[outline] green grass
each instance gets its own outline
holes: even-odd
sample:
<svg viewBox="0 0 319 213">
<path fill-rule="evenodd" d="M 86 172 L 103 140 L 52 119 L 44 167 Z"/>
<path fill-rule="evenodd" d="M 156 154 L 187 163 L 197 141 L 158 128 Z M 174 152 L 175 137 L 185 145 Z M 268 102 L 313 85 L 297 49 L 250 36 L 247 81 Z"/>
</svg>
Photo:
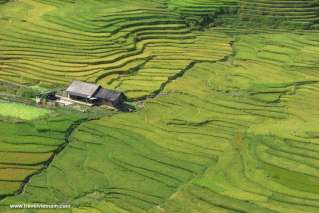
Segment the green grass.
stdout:
<svg viewBox="0 0 319 213">
<path fill-rule="evenodd" d="M 6 117 L 10 117 L 25 120 L 30 120 L 35 119 L 48 115 L 50 111 L 46 109 L 30 106 L 24 104 L 16 103 L 12 103 L 0 102 L 0 116 Z"/>
<path fill-rule="evenodd" d="M 99 83 L 106 87 L 124 91 L 130 99 L 145 99 L 136 112 L 107 115 L 96 113 L 94 119 L 86 120 L 69 134 L 70 125 L 87 115 L 78 115 L 73 112 L 55 111 L 40 119 L 15 122 L 8 120 L 0 121 L 0 196 L 16 193 L 25 178 L 36 173 L 24 188 L 23 192 L 0 200 L 0 211 L 7 211 L 10 203 L 71 203 L 73 209 L 60 212 L 301 212 L 319 212 L 319 147 L 318 134 L 319 78 L 318 67 L 319 31 L 285 31 L 290 23 L 297 23 L 299 27 L 315 25 L 317 8 L 308 6 L 315 1 L 218 1 L 214 0 L 186 1 L 117 1 L 79 0 L 75 1 L 43 0 L 11 2 L 0 6 L 1 13 L 12 18 L 0 20 L 4 27 L 0 32 L 0 79 L 41 88 L 63 86 L 75 78 Z M 241 29 L 220 27 L 204 28 L 215 21 L 215 17 L 225 19 L 221 26 L 235 20 L 234 25 L 241 25 Z M 48 167 L 45 163 L 59 147 L 65 143 L 67 135 L 69 143 L 54 159 Z M 268 20 L 269 16 L 277 13 L 276 24 Z M 253 23 L 252 27 L 247 27 L 247 23 Z M 14 19 L 9 14 L 17 14 Z M 308 12 L 315 16 L 307 17 Z"/>
</svg>

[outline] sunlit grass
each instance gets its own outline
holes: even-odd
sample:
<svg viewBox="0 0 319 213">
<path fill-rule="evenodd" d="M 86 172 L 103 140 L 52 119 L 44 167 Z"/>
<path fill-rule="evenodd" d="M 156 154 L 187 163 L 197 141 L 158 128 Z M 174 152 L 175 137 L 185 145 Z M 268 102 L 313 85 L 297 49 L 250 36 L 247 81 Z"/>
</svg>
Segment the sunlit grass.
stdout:
<svg viewBox="0 0 319 213">
<path fill-rule="evenodd" d="M 46 109 L 36 107 L 18 103 L 10 103 L 0 102 L 0 116 L 7 117 L 18 118 L 16 119 L 30 120 L 38 118 L 44 116 L 48 115 L 50 111 Z"/>
</svg>

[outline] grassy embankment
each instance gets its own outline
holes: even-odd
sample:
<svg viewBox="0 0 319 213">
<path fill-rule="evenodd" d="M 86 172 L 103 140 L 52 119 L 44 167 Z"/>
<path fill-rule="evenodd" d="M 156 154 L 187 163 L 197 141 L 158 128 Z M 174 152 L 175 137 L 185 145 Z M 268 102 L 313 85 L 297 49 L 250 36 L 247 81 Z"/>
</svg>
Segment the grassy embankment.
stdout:
<svg viewBox="0 0 319 213">
<path fill-rule="evenodd" d="M 317 212 L 319 208 L 318 120 L 319 92 L 318 55 L 319 45 L 318 32 L 289 33 L 268 31 L 253 33 L 250 29 L 238 31 L 234 30 L 217 29 L 202 31 L 191 31 L 187 22 L 177 11 L 167 9 L 164 1 L 133 2 L 121 1 L 103 3 L 99 1 L 78 1 L 74 4 L 55 0 L 43 1 L 46 5 L 28 2 L 30 8 L 46 8 L 44 17 L 36 15 L 26 22 L 15 23 L 19 26 L 13 29 L 8 21 L 5 32 L 9 35 L 1 44 L 0 52 L 8 57 L 2 60 L 2 79 L 44 85 L 66 84 L 70 78 L 97 81 L 106 86 L 126 91 L 130 98 L 139 98 L 156 92 L 160 88 L 164 90 L 156 98 L 147 100 L 143 110 L 130 114 L 122 114 L 85 123 L 78 128 L 70 139 L 70 143 L 46 171 L 34 176 L 22 194 L 4 199 L 0 204 L 5 211 L 8 203 L 72 203 L 74 212 L 110 211 L 197 212 Z M 180 11 L 186 6 L 202 16 L 209 12 L 200 7 L 214 1 L 188 1 L 176 2 Z M 34 31 L 26 30 L 27 25 L 36 27 Z M 232 50 L 229 44 L 235 37 Z M 266 5 L 275 5 L 273 0 Z M 227 37 L 229 31 L 233 38 Z M 168 80 L 178 77 L 176 81 Z M 69 18 L 63 19 L 67 13 Z M 22 45 L 15 45 L 19 41 Z"/>
</svg>

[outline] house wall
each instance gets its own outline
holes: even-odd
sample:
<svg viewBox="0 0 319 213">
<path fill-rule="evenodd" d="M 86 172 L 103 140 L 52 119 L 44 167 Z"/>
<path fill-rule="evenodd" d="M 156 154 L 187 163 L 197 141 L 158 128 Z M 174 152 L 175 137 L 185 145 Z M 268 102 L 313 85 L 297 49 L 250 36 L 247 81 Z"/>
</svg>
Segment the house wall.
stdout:
<svg viewBox="0 0 319 213">
<path fill-rule="evenodd" d="M 121 96 L 115 101 L 109 101 L 105 99 L 100 99 L 93 101 L 87 98 L 85 98 L 78 96 L 75 94 L 71 93 L 67 93 L 68 97 L 69 98 L 76 101 L 81 101 L 81 102 L 93 104 L 98 105 L 107 105 L 116 108 L 120 107 L 123 103 L 125 99 L 123 96 Z"/>
<path fill-rule="evenodd" d="M 98 101 L 98 105 L 107 105 L 112 107 L 116 107 L 115 106 L 113 102 L 101 99 Z"/>
<path fill-rule="evenodd" d="M 70 99 L 83 102 L 88 103 L 94 104 L 94 101 L 93 101 L 89 99 L 77 96 L 71 95 L 69 95 L 69 97 Z"/>
</svg>

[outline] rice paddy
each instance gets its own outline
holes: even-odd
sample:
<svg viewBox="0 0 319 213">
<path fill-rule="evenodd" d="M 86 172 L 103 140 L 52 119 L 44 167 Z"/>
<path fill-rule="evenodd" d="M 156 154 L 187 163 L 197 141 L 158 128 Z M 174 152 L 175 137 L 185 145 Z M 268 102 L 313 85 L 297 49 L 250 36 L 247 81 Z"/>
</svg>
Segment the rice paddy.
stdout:
<svg viewBox="0 0 319 213">
<path fill-rule="evenodd" d="M 38 173 L 48 166 L 49 163 L 59 151 L 68 141 L 68 137 L 69 131 L 73 128 L 72 124 L 81 119 L 78 115 L 62 114 L 54 113 L 49 116 L 46 110 L 38 111 L 32 107 L 19 104 L 9 105 L 9 104 L 3 107 L 11 107 L 14 113 L 17 113 L 18 118 L 23 120 L 10 120 L 11 112 L 5 111 L 6 119 L 0 121 L 0 132 L 1 136 L 0 141 L 0 198 L 7 196 L 11 196 L 22 191 L 29 178 Z M 39 118 L 40 113 L 47 115 L 45 117 Z M 12 115 L 15 119 L 17 117 L 13 114 Z"/>
<path fill-rule="evenodd" d="M 0 212 L 12 212 L 8 205 L 22 203 L 71 204 L 72 208 L 59 211 L 65 212 L 270 212 L 315 213 L 319 211 L 319 55 L 319 33 L 316 29 L 318 10 L 316 1 L 270 1 L 202 0 L 120 1 L 77 0 L 71 1 L 49 0 L 26 0 L 8 2 L 0 5 L 0 23 L 4 27 L 0 29 L 0 80 L 28 86 L 37 86 L 46 88 L 62 86 L 75 79 L 99 83 L 105 87 L 124 91 L 131 101 L 144 100 L 135 104 L 140 106 L 136 112 L 97 116 L 93 121 L 71 111 L 66 112 L 42 110 L 24 106 L 18 111 L 21 121 L 0 120 Z M 253 29 L 246 26 L 247 21 L 255 24 Z M 231 24 L 239 28 L 228 28 L 230 21 L 237 20 Z M 261 20 L 263 15 L 266 20 L 276 18 L 275 22 Z M 297 30 L 286 30 L 284 24 Z M 10 117 L 8 109 L 2 111 Z"/>
<path fill-rule="evenodd" d="M 25 120 L 30 120 L 34 119 L 47 115 L 49 112 L 49 110 L 39 108 L 26 105 L 17 103 L 10 103 L 0 102 L 0 116 L 5 117 L 10 117 Z"/>
</svg>

